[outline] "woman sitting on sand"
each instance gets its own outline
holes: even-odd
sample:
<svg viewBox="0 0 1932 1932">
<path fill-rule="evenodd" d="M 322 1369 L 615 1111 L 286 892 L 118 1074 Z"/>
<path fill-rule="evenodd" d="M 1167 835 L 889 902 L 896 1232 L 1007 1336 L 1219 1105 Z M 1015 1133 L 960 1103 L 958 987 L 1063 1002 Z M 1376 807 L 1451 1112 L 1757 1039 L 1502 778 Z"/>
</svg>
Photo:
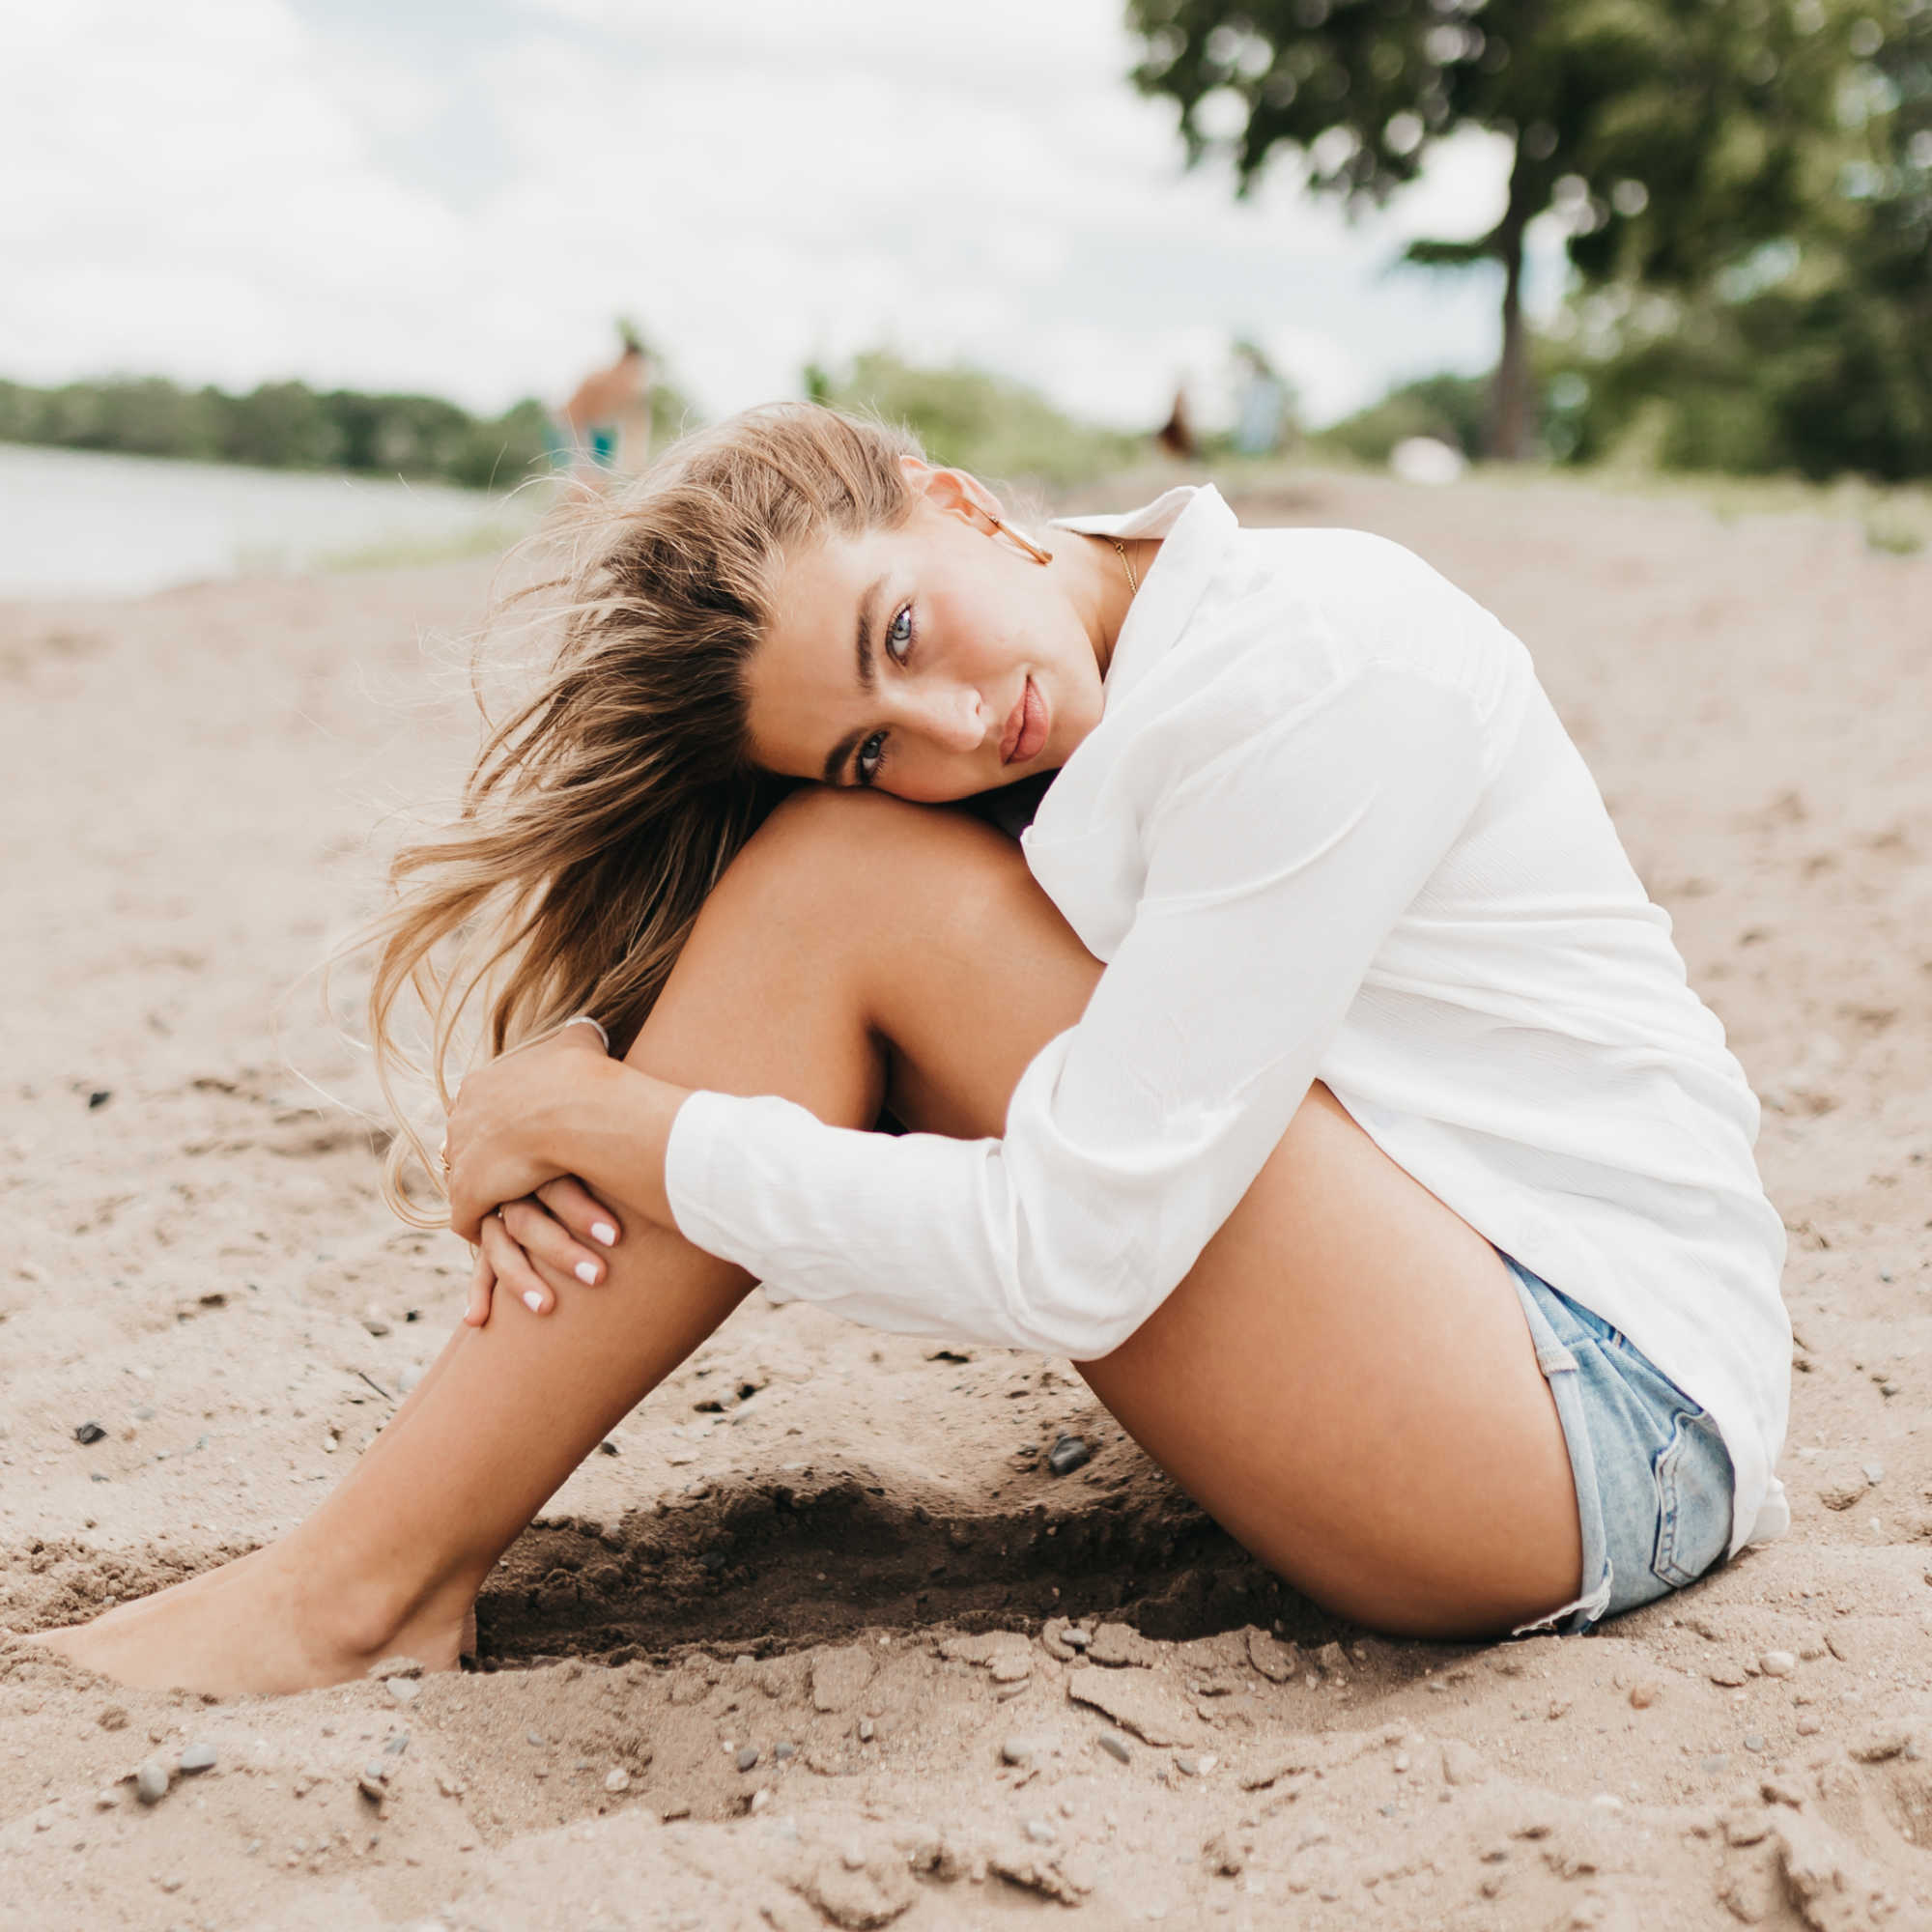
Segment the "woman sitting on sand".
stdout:
<svg viewBox="0 0 1932 1932">
<path fill-rule="evenodd" d="M 926 464 L 904 436 L 807 405 L 755 411 L 680 445 L 640 484 L 590 512 L 545 686 L 487 746 L 459 818 L 404 855 L 371 1000 L 376 1043 L 390 1061 L 398 996 L 426 994 L 441 1073 L 461 1011 L 484 1008 L 495 1057 L 462 1085 L 444 1145 L 450 1224 L 479 1251 L 466 1324 L 338 1490 L 294 1533 L 236 1563 L 46 1640 L 115 1678 L 227 1693 L 348 1680 L 391 1652 L 451 1667 L 491 1566 L 579 1461 L 759 1282 L 882 1327 L 1067 1354 L 1136 1440 L 1258 1557 L 1330 1609 L 1386 1632 L 1453 1638 L 1589 1626 L 1680 1585 L 1789 1520 L 1774 1471 L 1785 1426 L 1790 1334 L 1777 1289 L 1783 1236 L 1752 1165 L 1757 1105 L 1622 851 L 1599 795 L 1512 636 L 1400 547 L 1351 531 L 1242 529 L 1212 488 L 1172 490 L 1145 510 L 1020 532 L 978 480 Z M 950 803 L 1058 771 L 1020 843 Z"/>
</svg>

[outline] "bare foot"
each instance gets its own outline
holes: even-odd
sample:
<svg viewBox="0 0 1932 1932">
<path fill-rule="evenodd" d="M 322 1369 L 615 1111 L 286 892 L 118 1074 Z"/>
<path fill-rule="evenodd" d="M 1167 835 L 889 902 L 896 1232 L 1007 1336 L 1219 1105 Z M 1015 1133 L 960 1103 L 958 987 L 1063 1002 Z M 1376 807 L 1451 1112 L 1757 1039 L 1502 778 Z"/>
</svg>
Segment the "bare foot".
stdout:
<svg viewBox="0 0 1932 1932">
<path fill-rule="evenodd" d="M 468 1600 L 428 1605 L 407 1619 L 375 1628 L 365 1620 L 352 1638 L 351 1605 L 317 1582 L 310 1566 L 283 1541 L 141 1600 L 122 1605 L 88 1623 L 27 1637 L 97 1673 L 136 1688 L 182 1688 L 224 1696 L 284 1693 L 357 1680 L 383 1657 L 407 1653 L 429 1670 L 455 1669 L 469 1631 Z"/>
</svg>

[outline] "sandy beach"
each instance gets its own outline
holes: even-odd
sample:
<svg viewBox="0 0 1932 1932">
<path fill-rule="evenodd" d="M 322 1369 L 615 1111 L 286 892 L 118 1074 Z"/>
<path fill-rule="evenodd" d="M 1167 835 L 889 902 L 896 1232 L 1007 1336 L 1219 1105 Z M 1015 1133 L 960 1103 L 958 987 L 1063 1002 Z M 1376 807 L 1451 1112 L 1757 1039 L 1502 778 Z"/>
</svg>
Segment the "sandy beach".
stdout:
<svg viewBox="0 0 1932 1932">
<path fill-rule="evenodd" d="M 1786 1537 L 1591 1636 L 1467 1648 L 1385 1641 L 1331 1620 L 1260 1571 L 1128 1444 L 1066 1364 L 880 1335 L 757 1296 L 569 1481 L 498 1569 L 479 1607 L 484 1670 L 238 1703 L 118 1690 L 0 1636 L 0 1929 L 146 1928 L 976 1928 L 1076 1915 L 1093 1927 L 1672 1928 L 1932 1926 L 1932 558 L 1869 552 L 1856 524 L 1802 515 L 1721 518 L 1697 502 L 1480 480 L 1438 491 L 1314 473 L 1238 504 L 1247 522 L 1359 525 L 1406 542 L 1499 612 L 1526 641 L 1703 993 L 1766 1102 L 1759 1159 L 1791 1238 L 1786 1289 L 1797 1335 Z M 256 1546 L 302 1518 L 377 1431 L 459 1315 L 467 1251 L 399 1226 L 383 1208 L 355 968 L 321 1001 L 312 969 L 366 910 L 401 815 L 452 786 L 474 735 L 456 639 L 482 611 L 488 564 L 237 582 L 124 602 L 0 605 L 0 1631 L 62 1624 Z M 1056 1476 L 1045 1452 L 1070 1433 L 1093 1459 Z"/>
</svg>

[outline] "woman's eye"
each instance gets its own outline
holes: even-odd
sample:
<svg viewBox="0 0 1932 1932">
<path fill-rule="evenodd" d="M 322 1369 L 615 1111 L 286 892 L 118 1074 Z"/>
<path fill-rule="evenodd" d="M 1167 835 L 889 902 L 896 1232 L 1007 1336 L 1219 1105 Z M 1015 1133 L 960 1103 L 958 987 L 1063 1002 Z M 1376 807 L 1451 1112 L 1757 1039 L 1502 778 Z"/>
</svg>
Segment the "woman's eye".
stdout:
<svg viewBox="0 0 1932 1932">
<path fill-rule="evenodd" d="M 873 782 L 882 764 L 886 736 L 884 730 L 874 733 L 860 746 L 855 760 L 856 777 L 860 785 L 868 785 Z"/>
<path fill-rule="evenodd" d="M 903 665 L 909 656 L 913 635 L 913 624 L 910 605 L 900 608 L 892 620 L 885 635 L 886 647 L 895 663 Z"/>
</svg>

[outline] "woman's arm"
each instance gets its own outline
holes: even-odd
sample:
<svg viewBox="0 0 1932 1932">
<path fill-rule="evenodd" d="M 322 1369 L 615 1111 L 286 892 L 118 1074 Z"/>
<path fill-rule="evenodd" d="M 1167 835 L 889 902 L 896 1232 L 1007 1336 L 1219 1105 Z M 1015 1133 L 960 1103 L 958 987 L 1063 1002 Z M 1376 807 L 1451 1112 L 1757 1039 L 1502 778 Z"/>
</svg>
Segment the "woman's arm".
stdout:
<svg viewBox="0 0 1932 1932">
<path fill-rule="evenodd" d="M 531 1049 L 500 1058 L 462 1081 L 446 1140 L 451 1227 L 464 1240 L 477 1242 L 483 1219 L 504 1202 L 527 1195 L 561 1177 L 578 1176 L 596 1196 L 626 1202 L 659 1224 L 672 1225 L 664 1188 L 665 1151 L 672 1119 L 688 1093 L 606 1057 L 587 1029 L 572 1029 Z"/>
<path fill-rule="evenodd" d="M 1037 1056 L 1012 1097 L 1003 1140 L 967 1142 L 916 1133 L 897 1138 L 828 1127 L 790 1103 L 701 1092 L 653 1119 L 670 1121 L 665 1186 L 679 1230 L 696 1244 L 782 1290 L 876 1325 L 1097 1358 L 1132 1333 L 1186 1273 L 1284 1134 L 1378 949 L 1466 824 L 1482 788 L 1481 726 L 1468 697 L 1406 667 L 1377 666 L 1350 676 L 1288 718 L 1262 722 L 1153 808 L 1142 900 L 1081 1021 Z"/>
</svg>

